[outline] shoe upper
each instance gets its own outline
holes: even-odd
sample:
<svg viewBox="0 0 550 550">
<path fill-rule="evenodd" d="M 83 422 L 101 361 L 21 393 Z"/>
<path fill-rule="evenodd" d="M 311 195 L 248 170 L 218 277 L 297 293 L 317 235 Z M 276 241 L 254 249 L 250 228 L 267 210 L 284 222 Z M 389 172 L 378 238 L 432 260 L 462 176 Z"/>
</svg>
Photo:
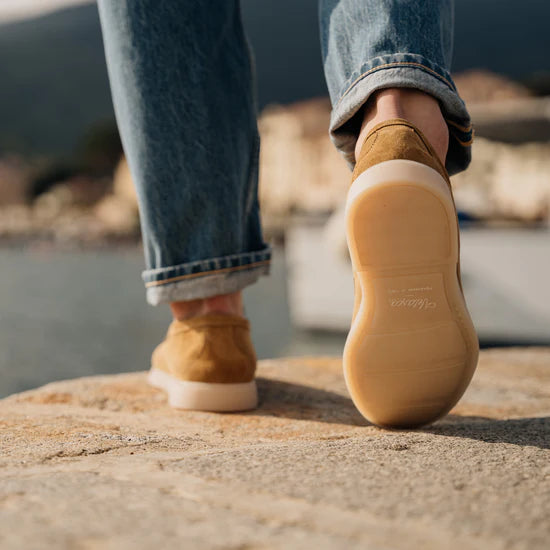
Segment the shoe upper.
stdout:
<svg viewBox="0 0 550 550">
<path fill-rule="evenodd" d="M 352 176 L 352 182 L 363 172 L 374 165 L 390 160 L 409 160 L 421 163 L 434 169 L 450 184 L 448 175 L 446 170 L 440 161 L 434 149 L 419 129 L 411 123 L 403 119 L 391 119 L 376 125 L 369 133 L 363 145 Z"/>
<path fill-rule="evenodd" d="M 174 320 L 170 325 L 165 340 L 158 345 L 152 356 L 152 368 L 159 369 L 181 380 L 211 383 L 245 383 L 253 380 L 256 367 L 256 354 L 251 340 L 249 322 L 241 317 L 223 314 L 208 314 L 181 321 Z"/>
</svg>

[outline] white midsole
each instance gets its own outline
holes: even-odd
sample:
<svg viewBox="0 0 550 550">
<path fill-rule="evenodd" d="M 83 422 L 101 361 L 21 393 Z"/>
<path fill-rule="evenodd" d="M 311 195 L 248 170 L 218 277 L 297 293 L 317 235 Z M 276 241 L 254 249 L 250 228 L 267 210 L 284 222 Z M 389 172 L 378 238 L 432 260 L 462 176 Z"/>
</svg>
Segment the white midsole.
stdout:
<svg viewBox="0 0 550 550">
<path fill-rule="evenodd" d="M 153 386 L 167 392 L 170 405 L 175 408 L 219 412 L 225 412 L 247 410 L 255 408 L 258 403 L 257 388 L 254 380 L 246 383 L 211 383 L 181 380 L 159 369 L 151 368 L 148 375 L 148 382 Z"/>
</svg>

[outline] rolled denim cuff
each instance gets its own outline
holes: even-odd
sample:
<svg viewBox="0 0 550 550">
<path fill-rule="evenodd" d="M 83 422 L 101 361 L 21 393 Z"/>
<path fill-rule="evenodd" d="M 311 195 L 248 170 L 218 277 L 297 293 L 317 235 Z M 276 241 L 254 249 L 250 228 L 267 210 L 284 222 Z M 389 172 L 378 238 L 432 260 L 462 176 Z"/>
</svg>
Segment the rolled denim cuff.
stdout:
<svg viewBox="0 0 550 550">
<path fill-rule="evenodd" d="M 271 255 L 271 248 L 267 246 L 262 250 L 197 261 L 158 269 L 144 271 L 142 275 L 146 288 L 147 302 L 152 305 L 157 305 L 177 301 L 187 301 L 236 292 L 257 281 L 260 276 L 269 274 Z"/>
<path fill-rule="evenodd" d="M 450 176 L 466 169 L 471 159 L 471 144 L 473 140 L 473 130 L 469 114 L 464 103 L 460 97 L 449 73 L 439 66 L 416 54 L 403 53 L 377 57 L 362 66 L 360 70 L 352 74 L 339 93 L 331 115 L 330 130 L 331 139 L 348 163 L 353 168 L 355 161 L 354 149 L 362 121 L 353 119 L 374 91 L 386 88 L 414 88 L 430 94 L 438 100 L 449 129 L 449 148 L 446 161 L 446 167 Z"/>
</svg>

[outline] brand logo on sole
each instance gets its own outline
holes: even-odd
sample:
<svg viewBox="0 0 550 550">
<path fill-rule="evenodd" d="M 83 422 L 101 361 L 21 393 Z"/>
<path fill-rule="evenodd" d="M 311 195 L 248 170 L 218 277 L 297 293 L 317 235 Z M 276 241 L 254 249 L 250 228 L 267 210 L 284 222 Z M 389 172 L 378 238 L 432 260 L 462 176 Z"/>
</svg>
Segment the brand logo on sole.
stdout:
<svg viewBox="0 0 550 550">
<path fill-rule="evenodd" d="M 420 298 L 413 296 L 405 296 L 400 298 L 390 299 L 390 307 L 401 308 L 408 308 L 420 310 L 425 310 L 432 309 L 436 308 L 437 304 L 435 301 L 432 301 L 427 298 Z"/>
</svg>

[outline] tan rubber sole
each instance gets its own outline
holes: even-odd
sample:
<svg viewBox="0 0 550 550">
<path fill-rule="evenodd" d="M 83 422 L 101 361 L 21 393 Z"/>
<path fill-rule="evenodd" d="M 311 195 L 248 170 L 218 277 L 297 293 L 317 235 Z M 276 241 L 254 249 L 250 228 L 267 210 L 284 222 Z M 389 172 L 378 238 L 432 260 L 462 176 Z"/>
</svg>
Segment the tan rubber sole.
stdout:
<svg viewBox="0 0 550 550">
<path fill-rule="evenodd" d="M 434 421 L 447 413 L 458 401 L 468 386 L 477 364 L 479 346 L 477 336 L 467 309 L 458 279 L 457 268 L 459 253 L 456 214 L 454 203 L 446 182 L 436 171 L 422 164 L 405 160 L 393 160 L 373 166 L 357 178 L 350 189 L 346 207 L 346 233 L 360 302 L 346 342 L 343 359 L 346 384 L 356 407 L 371 422 L 384 427 L 415 427 Z"/>
</svg>

